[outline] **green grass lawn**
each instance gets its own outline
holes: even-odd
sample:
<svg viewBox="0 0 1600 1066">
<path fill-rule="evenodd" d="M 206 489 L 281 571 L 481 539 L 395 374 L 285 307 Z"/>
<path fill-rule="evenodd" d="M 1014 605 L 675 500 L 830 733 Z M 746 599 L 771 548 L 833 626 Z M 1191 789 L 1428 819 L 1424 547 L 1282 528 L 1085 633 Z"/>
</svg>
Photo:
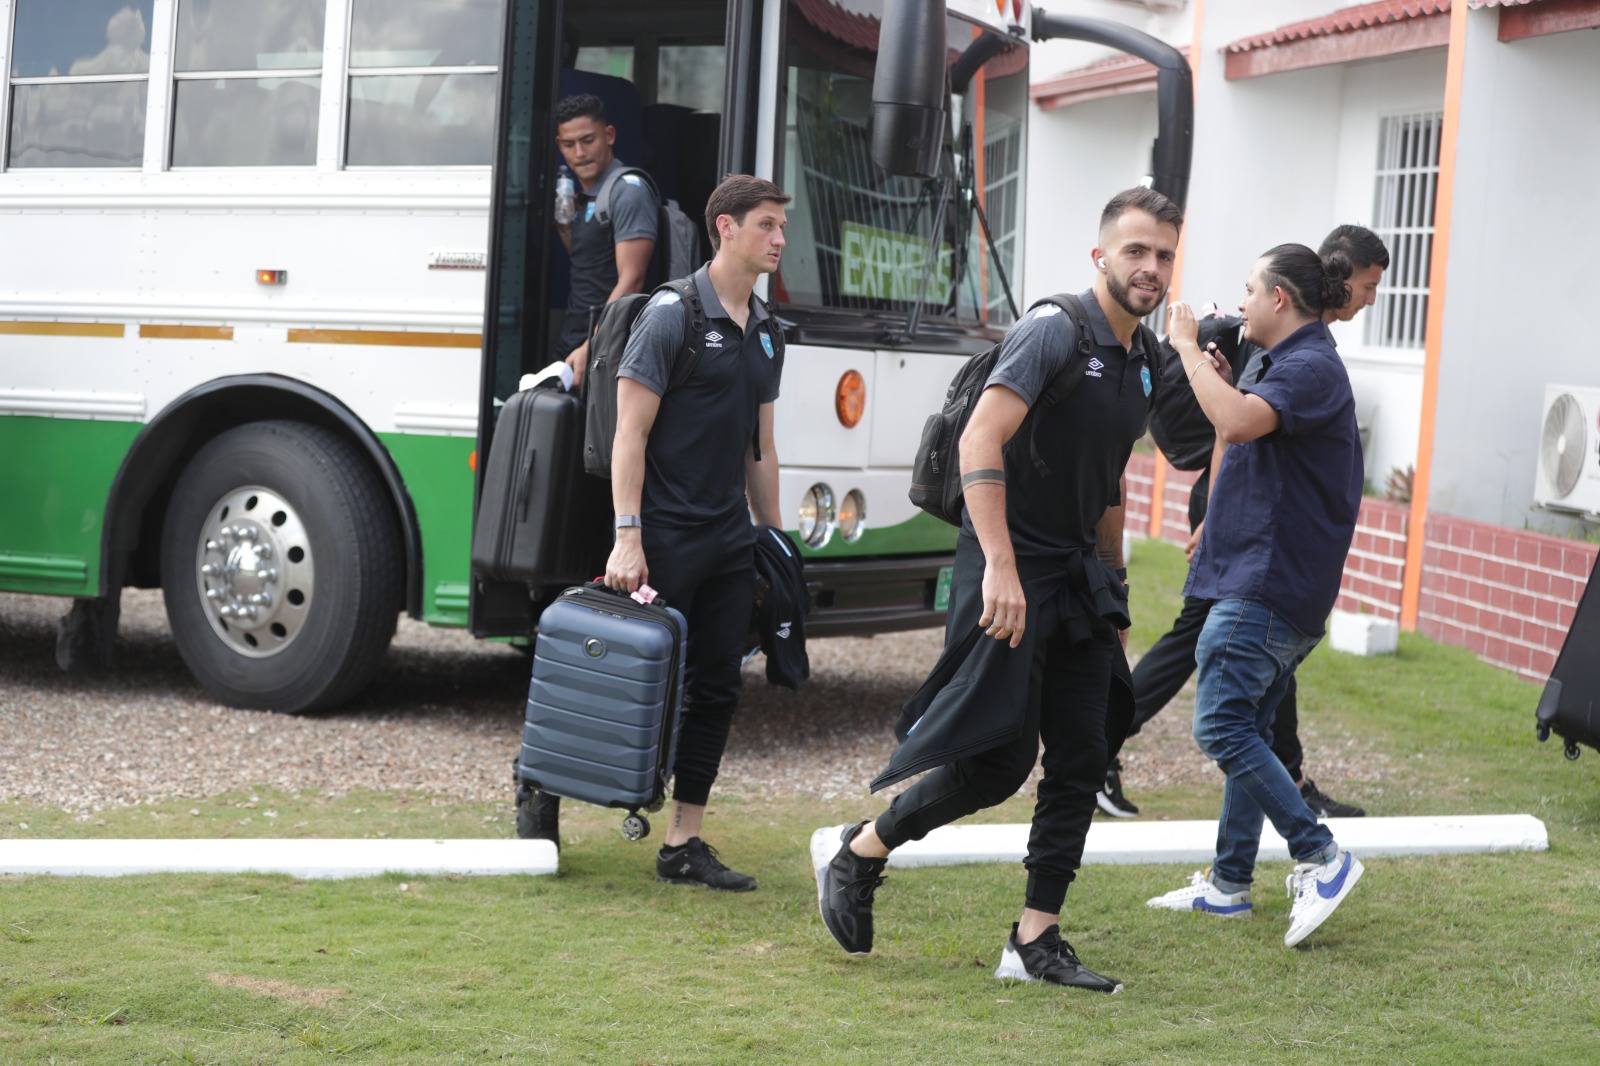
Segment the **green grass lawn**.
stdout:
<svg viewBox="0 0 1600 1066">
<path fill-rule="evenodd" d="M 1262 865 L 1253 919 L 1232 922 L 1146 910 L 1142 901 L 1185 880 L 1186 866 L 1089 866 L 1069 895 L 1065 931 L 1089 965 L 1126 981 L 1120 997 L 996 983 L 990 976 L 1023 891 L 1021 867 L 981 866 L 894 871 L 878 898 L 878 949 L 866 960 L 843 956 L 818 920 L 806 846 L 812 828 L 874 812 L 873 801 L 714 800 L 715 840 L 731 861 L 761 877 L 760 891 L 738 897 L 659 885 L 649 878 L 652 843 L 621 840 L 616 813 L 568 805 L 561 875 L 543 878 L 386 878 L 304 882 L 276 876 L 0 879 L 0 1064 L 23 1063 L 857 1063 L 1597 1063 L 1600 1051 L 1600 753 L 1568 764 L 1555 744 L 1535 744 L 1531 718 L 1539 690 L 1462 653 L 1406 634 L 1397 657 L 1369 661 L 1320 649 L 1303 668 L 1302 717 L 1381 742 L 1389 772 L 1374 790 L 1384 814 L 1530 812 L 1546 821 L 1548 853 L 1370 860 L 1360 888 L 1300 950 L 1284 949 L 1286 862 Z M 61 812 L 0 803 L 0 849 L 9 836 L 500 836 L 512 833 L 509 811 L 384 793 L 328 798 L 253 790 L 220 799 L 105 811 L 88 823 Z M 1134 558 L 1138 647 L 1146 646 L 1176 614 L 1183 556 L 1168 545 L 1140 544 Z M 1214 789 L 1141 791 L 1145 810 L 1201 819 L 1216 815 Z M 1017 798 L 982 819 L 1023 821 L 1032 803 Z"/>
</svg>

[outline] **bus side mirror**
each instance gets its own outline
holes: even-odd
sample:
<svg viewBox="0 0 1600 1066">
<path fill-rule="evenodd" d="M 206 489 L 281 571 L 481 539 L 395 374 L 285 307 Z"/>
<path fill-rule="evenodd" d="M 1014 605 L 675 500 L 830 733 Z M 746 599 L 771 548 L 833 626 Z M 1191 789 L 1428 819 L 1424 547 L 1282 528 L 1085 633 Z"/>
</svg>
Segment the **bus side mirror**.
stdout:
<svg viewBox="0 0 1600 1066">
<path fill-rule="evenodd" d="M 946 10 L 944 0 L 885 0 L 872 93 L 871 152 L 874 162 L 889 174 L 927 179 L 936 176 L 946 126 L 945 107 L 947 84 Z"/>
</svg>

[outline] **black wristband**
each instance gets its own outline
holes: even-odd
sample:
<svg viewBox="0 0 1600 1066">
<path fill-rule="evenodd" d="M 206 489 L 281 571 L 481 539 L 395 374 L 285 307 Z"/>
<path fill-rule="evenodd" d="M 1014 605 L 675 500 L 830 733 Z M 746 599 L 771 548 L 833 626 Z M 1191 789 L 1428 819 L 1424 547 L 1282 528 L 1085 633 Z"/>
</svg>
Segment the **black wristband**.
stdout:
<svg viewBox="0 0 1600 1066">
<path fill-rule="evenodd" d="M 1127 584 L 1127 567 L 1114 568 L 1114 572 L 1118 579 L 1125 585 Z"/>
</svg>

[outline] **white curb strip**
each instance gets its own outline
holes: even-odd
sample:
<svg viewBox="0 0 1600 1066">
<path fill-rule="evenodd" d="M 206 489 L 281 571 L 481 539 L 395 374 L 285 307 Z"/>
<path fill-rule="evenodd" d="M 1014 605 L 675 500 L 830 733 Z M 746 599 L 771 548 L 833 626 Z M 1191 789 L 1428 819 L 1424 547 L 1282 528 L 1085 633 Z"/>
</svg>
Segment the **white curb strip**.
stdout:
<svg viewBox="0 0 1600 1066">
<path fill-rule="evenodd" d="M 549 840 L 465 839 L 443 840 L 415 839 L 10 839 L 0 840 L 0 873 L 69 876 L 115 876 L 152 873 L 256 873 L 283 874 L 302 879 L 363 877 L 389 873 L 416 875 L 544 875 L 558 872 L 557 849 Z"/>
<path fill-rule="evenodd" d="M 1345 818 L 1324 820 L 1339 844 L 1361 858 L 1505 851 L 1547 851 L 1549 837 L 1542 821 L 1528 814 L 1513 815 Z M 1217 822 L 1209 821 L 1097 821 L 1091 825 L 1082 862 L 1086 863 L 1142 864 L 1187 863 L 1209 865 L 1215 854 Z M 905 867 L 984 862 L 1021 862 L 1026 852 L 1029 825 L 948 825 L 894 851 L 888 865 Z M 1262 833 L 1259 861 L 1289 860 L 1287 845 L 1269 824 Z"/>
</svg>

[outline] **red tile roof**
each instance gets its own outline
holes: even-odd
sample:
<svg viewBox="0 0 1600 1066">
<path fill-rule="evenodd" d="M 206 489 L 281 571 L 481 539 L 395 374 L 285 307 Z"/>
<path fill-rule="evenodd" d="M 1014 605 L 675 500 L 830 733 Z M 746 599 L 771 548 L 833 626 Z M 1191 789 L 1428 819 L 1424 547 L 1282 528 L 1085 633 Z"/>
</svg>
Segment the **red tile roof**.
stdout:
<svg viewBox="0 0 1600 1066">
<path fill-rule="evenodd" d="M 1376 2 L 1345 8 L 1320 17 L 1286 25 L 1265 33 L 1231 42 L 1223 50 L 1228 53 L 1242 53 L 1308 39 L 1328 36 L 1374 28 L 1386 24 L 1449 13 L 1450 0 L 1380 0 Z"/>
<path fill-rule="evenodd" d="M 1030 89 L 1030 96 L 1042 108 L 1048 109 L 1107 97 L 1155 90 L 1157 82 L 1157 71 L 1153 65 L 1132 55 L 1114 55 L 1036 82 Z M 1187 57 L 1189 45 L 1179 45 L 1179 51 Z"/>
</svg>

